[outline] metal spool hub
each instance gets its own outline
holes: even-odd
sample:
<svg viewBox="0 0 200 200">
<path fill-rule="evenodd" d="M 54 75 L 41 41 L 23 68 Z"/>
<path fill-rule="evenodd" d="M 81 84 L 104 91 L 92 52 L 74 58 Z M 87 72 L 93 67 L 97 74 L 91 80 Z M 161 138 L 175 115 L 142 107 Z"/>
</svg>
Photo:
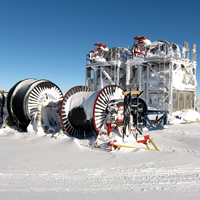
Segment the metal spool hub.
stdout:
<svg viewBox="0 0 200 200">
<path fill-rule="evenodd" d="M 142 122 L 143 119 L 142 118 L 144 117 L 144 113 L 146 113 L 147 115 L 148 111 L 148 107 L 146 103 L 143 99 L 139 98 L 138 97 L 138 101 L 137 98 L 133 98 L 132 101 L 132 106 L 133 104 L 132 110 L 133 120 L 134 124 L 137 124 L 138 121 L 139 123 Z M 137 107 L 134 106 L 137 105 Z M 138 106 L 137 104 L 138 102 Z"/>
<path fill-rule="evenodd" d="M 24 129 L 26 129 L 31 120 L 32 116 L 36 115 L 38 105 L 45 99 L 48 99 L 52 101 L 61 102 L 63 96 L 61 90 L 53 83 L 47 80 L 26 79 L 21 81 L 20 81 L 12 87 L 8 94 L 7 103 L 7 105 L 6 105 L 9 117 L 14 121 L 14 124 Z"/>
<path fill-rule="evenodd" d="M 71 88 L 65 95 L 61 104 L 60 115 L 61 121 L 65 131 L 71 135 L 76 136 L 83 136 L 88 133 L 95 132 L 98 134 L 105 122 L 108 121 L 111 113 L 114 112 L 113 108 L 120 107 L 120 110 L 123 106 L 123 90 L 118 86 L 114 85 L 110 85 L 103 88 L 102 90 L 94 92 L 91 91 L 90 88 L 83 86 L 79 86 Z M 119 118 L 116 122 L 121 122 L 124 120 Z"/>
</svg>

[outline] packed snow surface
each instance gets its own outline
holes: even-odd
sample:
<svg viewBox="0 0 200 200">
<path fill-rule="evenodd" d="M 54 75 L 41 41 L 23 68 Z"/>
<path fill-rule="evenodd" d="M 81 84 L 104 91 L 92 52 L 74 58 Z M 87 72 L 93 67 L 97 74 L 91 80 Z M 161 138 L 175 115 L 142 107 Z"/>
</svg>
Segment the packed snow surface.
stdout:
<svg viewBox="0 0 200 200">
<path fill-rule="evenodd" d="M 28 132 L 19 132 L 9 128 L 0 129 L 0 199 L 18 199 L 22 200 L 29 199 L 46 199 L 50 200 L 57 199 L 142 199 L 168 200 L 174 199 L 189 200 L 200 199 L 200 124 L 196 123 L 176 124 L 176 123 L 163 130 L 142 133 L 150 136 L 161 151 L 149 151 L 142 149 L 137 150 L 133 149 L 123 148 L 119 151 L 109 152 L 103 150 L 80 146 L 87 140 L 78 140 L 74 138 L 63 135 L 61 135 L 56 139 L 49 136 L 45 137 Z"/>
</svg>

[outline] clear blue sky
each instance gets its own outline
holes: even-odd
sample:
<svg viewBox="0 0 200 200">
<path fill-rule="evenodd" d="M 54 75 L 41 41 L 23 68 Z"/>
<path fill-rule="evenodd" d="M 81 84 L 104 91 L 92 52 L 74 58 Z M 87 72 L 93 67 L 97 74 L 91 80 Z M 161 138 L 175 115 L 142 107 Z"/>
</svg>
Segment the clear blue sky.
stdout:
<svg viewBox="0 0 200 200">
<path fill-rule="evenodd" d="M 189 42 L 190 48 L 194 42 L 197 46 L 197 81 L 199 85 L 197 87 L 197 95 L 200 99 L 200 71 L 198 65 L 200 65 L 200 28 L 199 24 L 200 20 L 200 0 L 145 0 L 141 1 L 135 0 L 102 0 L 100 1 L 82 0 L 0 0 L 0 89 L 5 89 L 7 92 L 19 80 L 27 78 L 46 79 L 51 81 L 58 85 L 64 94 L 72 87 L 85 84 L 86 54 L 93 49 L 95 42 L 106 44 L 110 48 L 115 46 L 122 47 L 132 47 L 133 43 L 133 38 L 138 35 L 144 35 L 153 42 L 157 40 L 165 40 L 173 42 L 180 45 L 185 41 Z"/>
</svg>

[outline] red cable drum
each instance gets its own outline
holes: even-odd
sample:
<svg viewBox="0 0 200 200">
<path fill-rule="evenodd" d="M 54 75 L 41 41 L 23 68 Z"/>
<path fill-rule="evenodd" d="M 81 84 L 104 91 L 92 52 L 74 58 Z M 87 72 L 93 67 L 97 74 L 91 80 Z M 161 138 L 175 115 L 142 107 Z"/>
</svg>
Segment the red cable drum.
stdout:
<svg viewBox="0 0 200 200">
<path fill-rule="evenodd" d="M 64 129 L 69 135 L 78 136 L 78 137 L 83 136 L 92 132 L 96 132 L 98 134 L 107 117 L 108 113 L 108 104 L 113 101 L 117 100 L 119 104 L 119 100 L 123 104 L 123 89 L 116 85 L 111 85 L 103 88 L 102 90 L 93 92 L 88 87 L 84 86 L 79 86 L 71 88 L 65 95 L 61 104 L 60 115 L 61 121 Z"/>
</svg>

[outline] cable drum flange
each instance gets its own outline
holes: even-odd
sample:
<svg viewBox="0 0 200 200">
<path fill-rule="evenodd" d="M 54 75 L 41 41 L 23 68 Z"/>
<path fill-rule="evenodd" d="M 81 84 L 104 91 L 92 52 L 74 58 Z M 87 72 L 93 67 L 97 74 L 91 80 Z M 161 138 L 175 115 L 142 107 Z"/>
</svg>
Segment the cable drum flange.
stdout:
<svg viewBox="0 0 200 200">
<path fill-rule="evenodd" d="M 76 137 L 80 137 L 85 135 L 86 133 L 86 128 L 81 127 L 81 124 L 83 124 L 85 120 L 86 123 L 86 117 L 82 106 L 76 101 L 81 100 L 83 101 L 83 97 L 82 99 L 83 93 L 85 97 L 92 92 L 90 88 L 85 86 L 77 86 L 72 88 L 65 94 L 65 95 L 61 103 L 60 116 L 61 122 L 63 126 L 63 127 L 68 134 Z M 87 123 L 84 125 L 87 126 Z M 74 98 L 74 103 L 73 101 Z M 75 95 L 75 99 L 74 97 Z M 77 100 L 76 98 L 77 96 Z M 78 116 L 78 120 L 77 118 Z"/>
<path fill-rule="evenodd" d="M 23 81 L 25 80 L 21 80 L 17 82 L 9 91 L 7 95 L 6 106 L 7 111 L 8 115 L 13 122 L 14 122 L 14 120 L 11 110 L 12 105 L 11 104 L 11 99 L 14 91 L 18 84 L 22 82 Z"/>
<path fill-rule="evenodd" d="M 38 80 L 38 81 L 32 84 L 28 90 L 24 99 L 24 113 L 26 113 L 26 117 L 30 120 L 33 115 L 37 112 L 37 108 L 38 104 L 43 103 L 41 102 L 45 100 L 43 99 L 49 99 L 56 102 L 61 103 L 63 96 L 61 91 L 58 86 L 51 82 L 47 80 Z"/>
<path fill-rule="evenodd" d="M 111 85 L 104 87 L 99 93 L 95 101 L 93 109 L 93 122 L 95 130 L 97 133 L 98 135 L 102 127 L 107 119 L 108 111 L 107 112 L 108 103 L 112 102 L 113 101 L 119 101 L 117 104 L 117 106 L 119 106 L 123 105 L 123 90 L 120 86 L 116 85 Z"/>
<path fill-rule="evenodd" d="M 23 112 L 24 104 L 23 105 L 24 97 L 29 87 L 36 81 L 38 80 L 34 79 L 26 79 L 22 81 L 15 87 L 15 88 L 12 94 L 10 101 L 11 109 L 11 113 L 14 120 L 17 126 L 22 127 L 20 128 L 25 128 L 30 121 L 27 118 Z"/>
</svg>

